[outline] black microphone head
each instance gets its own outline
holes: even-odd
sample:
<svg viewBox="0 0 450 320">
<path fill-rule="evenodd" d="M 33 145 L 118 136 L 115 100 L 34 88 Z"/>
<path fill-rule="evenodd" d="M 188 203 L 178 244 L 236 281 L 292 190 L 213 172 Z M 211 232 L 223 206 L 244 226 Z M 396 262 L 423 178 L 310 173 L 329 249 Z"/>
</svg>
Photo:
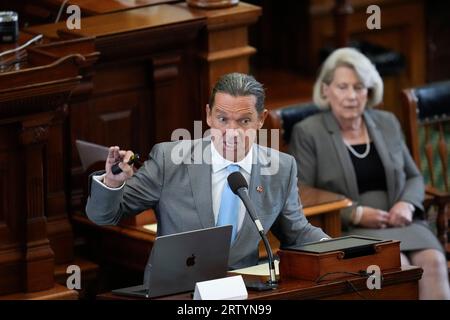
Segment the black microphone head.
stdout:
<svg viewBox="0 0 450 320">
<path fill-rule="evenodd" d="M 240 188 L 244 188 L 248 189 L 248 185 L 247 182 L 244 177 L 240 172 L 237 171 L 232 173 L 228 176 L 227 180 L 231 190 L 233 191 L 233 193 L 237 194 L 237 192 Z"/>
</svg>

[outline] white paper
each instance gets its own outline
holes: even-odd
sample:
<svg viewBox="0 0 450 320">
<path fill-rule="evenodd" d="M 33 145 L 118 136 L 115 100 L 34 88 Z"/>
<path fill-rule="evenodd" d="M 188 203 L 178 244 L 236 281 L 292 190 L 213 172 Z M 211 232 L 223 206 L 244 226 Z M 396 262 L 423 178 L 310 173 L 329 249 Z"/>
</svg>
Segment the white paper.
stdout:
<svg viewBox="0 0 450 320">
<path fill-rule="evenodd" d="M 248 275 L 265 276 L 270 276 L 269 273 L 269 268 L 268 263 L 263 263 L 265 264 L 261 264 L 249 267 L 230 271 L 232 273 Z M 274 260 L 275 268 L 276 275 L 279 275 L 279 262 L 278 260 Z"/>
</svg>

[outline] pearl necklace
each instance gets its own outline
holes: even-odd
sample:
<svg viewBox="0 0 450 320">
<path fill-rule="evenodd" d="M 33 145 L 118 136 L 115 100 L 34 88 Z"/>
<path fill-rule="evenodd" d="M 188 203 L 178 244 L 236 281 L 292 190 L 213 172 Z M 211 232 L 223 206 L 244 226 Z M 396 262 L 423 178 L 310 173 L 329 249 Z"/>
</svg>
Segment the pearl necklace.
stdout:
<svg viewBox="0 0 450 320">
<path fill-rule="evenodd" d="M 369 140 L 366 144 L 366 151 L 361 154 L 360 154 L 349 144 L 345 141 L 344 142 L 344 143 L 351 153 L 356 157 L 360 159 L 364 159 L 370 152 L 370 143 Z"/>
<path fill-rule="evenodd" d="M 356 157 L 360 159 L 364 159 L 370 152 L 370 140 L 368 137 L 367 131 L 365 130 L 364 129 L 364 134 L 367 138 L 366 149 L 362 154 L 358 153 L 348 142 L 343 139 L 344 143 L 351 153 Z"/>
</svg>

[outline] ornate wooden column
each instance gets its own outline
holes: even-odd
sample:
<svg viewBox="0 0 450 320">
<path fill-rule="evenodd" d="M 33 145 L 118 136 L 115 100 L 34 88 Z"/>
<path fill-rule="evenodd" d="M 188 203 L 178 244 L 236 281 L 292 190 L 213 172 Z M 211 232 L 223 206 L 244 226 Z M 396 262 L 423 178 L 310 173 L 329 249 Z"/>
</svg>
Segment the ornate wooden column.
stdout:
<svg viewBox="0 0 450 320">
<path fill-rule="evenodd" d="M 50 246 L 47 234 L 44 200 L 44 190 L 46 185 L 44 182 L 44 148 L 48 138 L 49 130 L 52 120 L 52 114 L 45 114 L 21 122 L 21 127 L 20 140 L 22 147 L 25 163 L 24 170 L 25 178 L 24 201 L 25 205 L 24 212 L 25 223 L 24 246 L 24 292 L 31 292 L 43 290 L 51 288 L 54 283 L 54 254 Z"/>
<path fill-rule="evenodd" d="M 74 52 L 81 54 L 85 59 L 79 66 L 82 80 L 73 90 L 70 97 L 70 103 L 59 108 L 58 114 L 53 120 L 49 130 L 46 166 L 52 169 L 47 171 L 47 208 L 46 212 L 48 237 L 52 248 L 55 254 L 55 264 L 68 263 L 74 259 L 74 236 L 67 212 L 70 205 L 70 196 L 72 191 L 80 193 L 79 198 L 82 192 L 78 190 L 70 190 L 70 164 L 79 157 L 71 151 L 76 149 L 74 140 L 70 137 L 80 135 L 71 135 L 70 130 L 80 131 L 89 124 L 79 125 L 71 125 L 72 117 L 78 118 L 88 113 L 87 97 L 91 94 L 93 88 L 92 79 L 94 73 L 93 66 L 98 59 L 99 53 L 95 51 L 94 41 L 93 37 L 76 40 L 50 43 L 37 46 L 29 50 L 35 60 L 41 63 L 49 63 Z"/>
<path fill-rule="evenodd" d="M 26 68 L 16 72 L 0 73 L 0 142 L 0 161 L 2 165 L 0 181 L 0 189 L 7 192 L 0 194 L 1 203 L 0 224 L 0 294 L 19 292 L 36 292 L 54 287 L 54 254 L 47 235 L 47 221 L 46 212 L 49 206 L 48 200 L 47 173 L 58 168 L 49 168 L 47 162 L 49 131 L 55 118 L 60 117 L 71 91 L 80 81 L 78 64 L 85 59 L 79 55 L 71 55 L 48 64 L 39 65 L 30 53 Z"/>
</svg>

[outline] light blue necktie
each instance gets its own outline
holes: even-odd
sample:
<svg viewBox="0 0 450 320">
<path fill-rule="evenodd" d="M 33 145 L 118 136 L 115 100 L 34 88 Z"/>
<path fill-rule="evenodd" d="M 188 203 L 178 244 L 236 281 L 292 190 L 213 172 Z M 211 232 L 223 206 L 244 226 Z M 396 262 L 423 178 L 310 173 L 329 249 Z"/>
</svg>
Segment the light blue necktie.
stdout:
<svg viewBox="0 0 450 320">
<path fill-rule="evenodd" d="M 217 222 L 217 226 L 228 225 L 233 225 L 231 241 L 233 243 L 236 237 L 238 225 L 238 220 L 239 200 L 238 196 L 233 193 L 229 186 L 227 180 L 224 185 L 220 206 Z M 239 166 L 232 164 L 227 167 L 228 174 L 231 174 L 233 172 L 239 171 Z"/>
</svg>

